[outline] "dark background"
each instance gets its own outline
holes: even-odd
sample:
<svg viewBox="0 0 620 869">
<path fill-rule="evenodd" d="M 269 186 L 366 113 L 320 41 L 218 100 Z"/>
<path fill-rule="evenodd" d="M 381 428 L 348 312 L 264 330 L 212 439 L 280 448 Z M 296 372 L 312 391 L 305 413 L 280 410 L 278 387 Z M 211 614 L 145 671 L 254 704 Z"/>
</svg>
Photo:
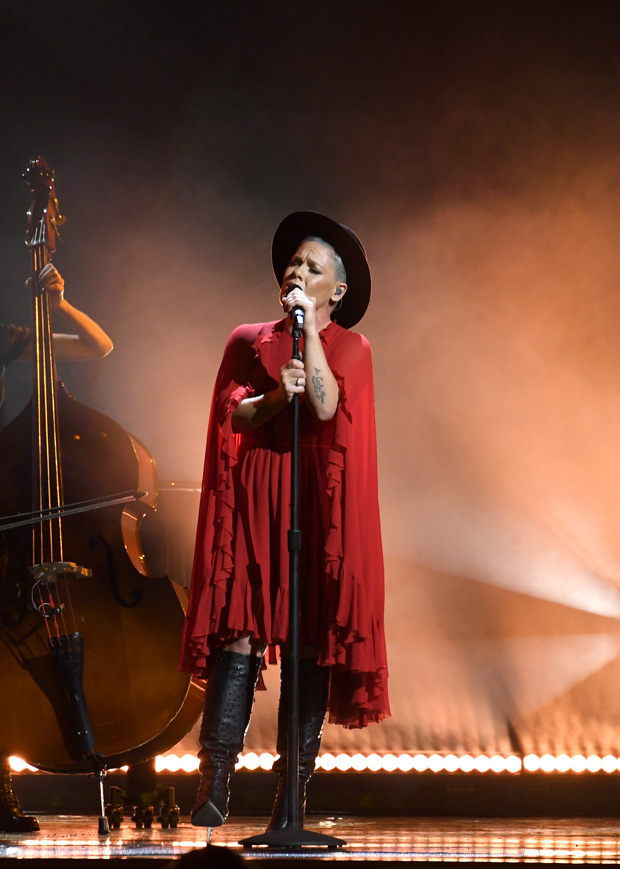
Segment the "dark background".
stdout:
<svg viewBox="0 0 620 869">
<path fill-rule="evenodd" d="M 269 252 L 273 229 L 284 215 L 299 208 L 320 210 L 355 228 L 367 247 L 375 284 L 371 308 L 359 327 L 370 339 L 374 350 L 394 720 L 363 735 L 376 749 L 619 751 L 617 681 L 620 551 L 618 438 L 620 434 L 618 248 L 620 204 L 620 7 L 616 0 L 491 0 L 262 2 L 149 3 L 89 1 L 5 5 L 1 38 L 2 126 L 0 148 L 2 319 L 28 322 L 28 256 L 23 241 L 29 195 L 20 173 L 41 153 L 55 170 L 60 204 L 68 218 L 55 262 L 65 278 L 67 298 L 100 322 L 116 343 L 107 359 L 63 367 L 62 374 L 75 397 L 112 416 L 150 447 L 162 481 L 199 481 L 212 383 L 226 337 L 235 324 L 279 317 Z M 11 419 L 30 395 L 28 366 L 11 368 L 2 422 Z M 194 500 L 177 511 L 191 540 L 196 513 Z M 361 737 L 328 730 L 327 745 L 350 747 Z M 257 730 L 256 745 L 273 741 Z"/>
</svg>

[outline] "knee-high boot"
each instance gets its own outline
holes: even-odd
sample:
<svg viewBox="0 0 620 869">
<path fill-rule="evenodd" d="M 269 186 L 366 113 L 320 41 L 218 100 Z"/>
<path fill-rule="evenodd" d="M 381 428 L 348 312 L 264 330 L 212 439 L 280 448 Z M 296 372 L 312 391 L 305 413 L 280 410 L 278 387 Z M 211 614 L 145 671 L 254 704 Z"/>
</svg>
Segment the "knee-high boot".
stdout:
<svg viewBox="0 0 620 869">
<path fill-rule="evenodd" d="M 23 814 L 19 801 L 12 789 L 10 765 L 7 756 L 0 754 L 0 831 L 21 833 L 39 831 L 39 823 L 37 818 Z"/>
<path fill-rule="evenodd" d="M 229 784 L 239 754 L 243 748 L 245 735 L 249 724 L 253 701 L 261 663 L 261 657 L 220 650 L 216 655 L 207 683 L 203 716 L 199 740 L 201 745 L 199 752 L 201 779 L 195 802 L 191 812 L 191 823 L 197 826 L 218 826 L 224 823 L 228 814 Z"/>
<path fill-rule="evenodd" d="M 299 824 L 303 825 L 305 809 L 307 783 L 314 771 L 316 758 L 320 747 L 322 731 L 328 702 L 330 671 L 329 667 L 319 666 L 315 660 L 302 658 L 299 662 L 299 771 L 298 814 Z M 272 769 L 279 774 L 278 787 L 270 821 L 267 829 L 271 831 L 284 828 L 288 822 L 287 789 L 287 755 L 289 691 L 287 667 L 281 667 L 281 689 L 278 716 L 278 727 L 277 750 L 279 756 Z"/>
</svg>

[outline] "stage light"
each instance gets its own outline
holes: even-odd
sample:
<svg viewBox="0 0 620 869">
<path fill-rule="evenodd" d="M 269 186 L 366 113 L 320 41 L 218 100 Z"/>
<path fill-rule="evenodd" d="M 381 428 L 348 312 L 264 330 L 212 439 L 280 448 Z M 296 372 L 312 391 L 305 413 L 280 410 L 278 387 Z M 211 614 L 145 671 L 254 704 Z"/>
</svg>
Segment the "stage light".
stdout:
<svg viewBox="0 0 620 869">
<path fill-rule="evenodd" d="M 274 756 L 270 753 L 265 752 L 260 754 L 259 759 L 259 765 L 261 769 L 268 771 L 272 769 L 275 760 Z"/>
<path fill-rule="evenodd" d="M 382 761 L 381 757 L 377 754 L 371 754 L 366 758 L 367 768 L 371 771 L 378 771 L 382 769 Z"/>
<path fill-rule="evenodd" d="M 472 772 L 475 767 L 475 763 L 474 758 L 470 755 L 463 755 L 459 760 L 459 767 L 461 771 L 466 772 Z"/>
<path fill-rule="evenodd" d="M 383 757 L 383 770 L 390 772 L 395 771 L 398 767 L 398 760 L 394 754 L 388 754 Z"/>
<path fill-rule="evenodd" d="M 185 772 L 193 772 L 199 769 L 199 759 L 195 755 L 185 754 L 181 759 L 180 763 L 181 769 Z"/>
<path fill-rule="evenodd" d="M 425 755 L 418 754 L 414 757 L 413 761 L 413 768 L 418 772 L 423 772 L 429 769 L 429 758 Z"/>
<path fill-rule="evenodd" d="M 444 766 L 444 762 L 443 757 L 437 754 L 433 754 L 428 760 L 428 768 L 434 772 L 438 772 L 442 770 Z"/>
<path fill-rule="evenodd" d="M 175 755 L 171 755 L 166 758 L 166 769 L 171 772 L 178 772 L 181 767 L 181 759 Z"/>
<path fill-rule="evenodd" d="M 573 772 L 580 773 L 586 771 L 586 758 L 581 755 L 572 756 L 570 765 Z"/>
<path fill-rule="evenodd" d="M 540 769 L 544 772 L 553 772 L 556 768 L 556 761 L 555 757 L 549 754 L 545 754 L 539 759 L 540 763 Z"/>
<path fill-rule="evenodd" d="M 514 755 L 510 755 L 506 760 L 506 770 L 511 773 L 516 773 L 521 771 L 523 765 L 521 759 Z"/>
<path fill-rule="evenodd" d="M 525 757 L 523 761 L 523 765 L 526 770 L 530 772 L 534 772 L 540 769 L 540 758 L 536 755 L 530 754 Z"/>
<path fill-rule="evenodd" d="M 364 771 L 367 767 L 367 760 L 363 755 L 358 753 L 354 755 L 351 759 L 351 765 L 354 770 L 359 771 Z"/>
<path fill-rule="evenodd" d="M 343 754 L 339 754 L 336 759 L 336 765 L 337 769 L 344 772 L 349 770 L 351 767 L 351 757 L 347 755 Z"/>
<path fill-rule="evenodd" d="M 328 771 L 333 770 L 336 766 L 336 759 L 333 755 L 329 754 L 324 754 L 320 760 L 322 769 Z"/>
<path fill-rule="evenodd" d="M 459 758 L 452 754 L 448 755 L 444 758 L 444 769 L 449 772 L 454 772 L 459 769 Z"/>
<path fill-rule="evenodd" d="M 21 758 L 12 755 L 9 759 L 9 764 L 12 770 L 16 772 L 21 772 L 26 769 L 32 772 L 36 772 L 36 768 L 29 765 L 26 761 Z"/>
<path fill-rule="evenodd" d="M 492 772 L 498 773 L 502 772 L 506 770 L 506 760 L 503 756 L 495 755 L 490 758 L 490 768 Z"/>
<path fill-rule="evenodd" d="M 403 754 L 398 757 L 398 769 L 403 772 L 409 772 L 414 766 L 414 759 L 411 755 Z"/>
<path fill-rule="evenodd" d="M 260 764 L 259 756 L 255 753 L 251 752 L 242 757 L 241 760 L 242 766 L 249 770 L 255 770 L 259 768 Z"/>
<path fill-rule="evenodd" d="M 487 756 L 481 755 L 475 758 L 475 769 L 479 772 L 487 772 L 491 767 L 490 760 Z"/>
<path fill-rule="evenodd" d="M 397 756 L 391 753 L 383 755 L 374 752 L 366 756 L 359 752 L 352 755 L 342 752 L 335 756 L 329 752 L 315 759 L 315 768 L 327 771 L 375 772 L 422 773 L 426 772 L 439 773 L 474 772 L 517 773 L 523 770 L 527 772 L 564 773 L 568 772 L 597 774 L 603 772 L 608 774 L 620 772 L 620 758 L 613 755 L 600 756 L 596 755 L 570 757 L 565 754 L 555 756 L 548 753 L 541 756 L 529 754 L 522 759 L 516 755 L 480 755 L 475 757 L 471 755 L 404 753 Z M 156 772 L 176 772 L 194 773 L 199 767 L 198 758 L 191 754 L 180 756 L 172 754 L 154 758 Z M 269 752 L 240 754 L 235 769 L 270 771 L 277 756 Z M 9 758 L 11 770 L 16 773 L 24 772 L 39 773 L 37 769 L 15 755 Z M 127 772 L 128 767 L 124 766 L 108 772 Z"/>
</svg>

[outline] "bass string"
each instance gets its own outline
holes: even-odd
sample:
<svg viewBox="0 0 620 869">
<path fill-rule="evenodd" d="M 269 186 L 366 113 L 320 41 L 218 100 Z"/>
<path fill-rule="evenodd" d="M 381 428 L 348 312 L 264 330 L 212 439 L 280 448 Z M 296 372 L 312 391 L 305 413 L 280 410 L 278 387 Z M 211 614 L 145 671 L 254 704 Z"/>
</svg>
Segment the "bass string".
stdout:
<svg viewBox="0 0 620 869">
<path fill-rule="evenodd" d="M 62 470 L 57 407 L 51 307 L 47 293 L 38 280 L 39 273 L 49 260 L 47 256 L 45 220 L 42 218 L 33 247 L 33 374 L 33 438 L 33 507 L 40 511 L 61 506 L 63 502 Z M 75 621 L 68 583 L 62 574 L 52 574 L 47 581 L 38 580 L 36 585 L 41 611 L 44 615 L 49 637 L 69 634 L 67 619 L 69 613 L 75 631 Z M 62 516 L 52 519 L 43 520 L 33 530 L 33 564 L 55 563 L 64 561 Z"/>
</svg>

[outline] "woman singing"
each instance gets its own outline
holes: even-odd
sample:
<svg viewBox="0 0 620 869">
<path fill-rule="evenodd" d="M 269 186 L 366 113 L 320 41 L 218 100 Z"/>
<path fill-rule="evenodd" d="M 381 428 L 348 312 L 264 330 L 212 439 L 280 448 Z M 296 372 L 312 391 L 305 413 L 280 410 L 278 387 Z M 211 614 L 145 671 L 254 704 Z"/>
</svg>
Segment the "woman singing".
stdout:
<svg viewBox="0 0 620 869">
<path fill-rule="evenodd" d="M 272 257 L 284 319 L 237 327 L 229 337 L 216 381 L 209 427 L 190 601 L 184 634 L 181 667 L 208 681 L 199 750 L 201 780 L 192 815 L 194 825 L 218 826 L 227 818 L 229 781 L 243 744 L 264 653 L 274 663 L 277 647 L 286 656 L 289 625 L 289 573 L 288 536 L 290 514 L 291 420 L 288 408 L 294 395 L 300 395 L 299 471 L 301 544 L 300 563 L 300 774 L 299 819 L 303 819 L 306 783 L 314 770 L 326 710 L 331 722 L 354 728 L 377 722 L 389 715 L 383 618 L 384 588 L 377 487 L 373 379 L 370 345 L 365 337 L 350 330 L 365 314 L 372 286 L 365 250 L 354 232 L 319 213 L 295 212 L 283 220 L 273 238 Z M 278 722 L 277 759 L 273 769 L 281 775 L 269 829 L 283 828 L 287 824 L 286 781 L 288 683 L 283 667 Z M 293 309 L 304 311 L 299 360 L 292 358 L 292 318 Z"/>
</svg>

